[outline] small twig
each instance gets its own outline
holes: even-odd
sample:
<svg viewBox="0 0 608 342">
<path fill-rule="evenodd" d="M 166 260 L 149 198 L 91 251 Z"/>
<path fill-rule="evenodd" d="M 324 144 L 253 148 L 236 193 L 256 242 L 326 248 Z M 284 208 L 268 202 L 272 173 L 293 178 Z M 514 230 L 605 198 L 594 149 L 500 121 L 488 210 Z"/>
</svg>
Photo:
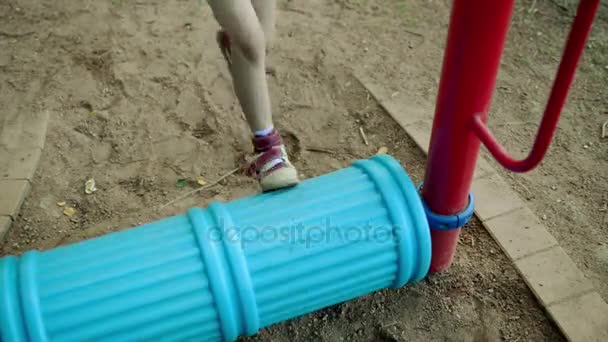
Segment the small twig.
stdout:
<svg viewBox="0 0 608 342">
<path fill-rule="evenodd" d="M 212 182 L 195 189 L 184 194 L 159 207 L 158 210 L 162 210 L 164 208 L 168 206 L 184 199 L 194 194 L 207 189 L 217 184 L 226 178 L 230 176 L 235 173 L 241 169 L 242 168 L 238 167 L 234 169 L 223 175 L 219 178 Z"/>
<path fill-rule="evenodd" d="M 321 148 L 313 147 L 307 147 L 306 150 L 308 151 L 321 153 L 332 154 L 338 154 L 334 151 L 330 150 Z"/>
<path fill-rule="evenodd" d="M 401 30 L 412 35 L 417 36 L 422 39 L 422 42 L 426 41 L 425 40 L 425 36 L 423 34 L 406 29 L 403 29 Z"/>
<path fill-rule="evenodd" d="M 117 164 L 124 165 L 135 163 L 146 161 L 150 160 L 148 159 L 150 158 L 142 158 L 140 159 L 135 159 L 123 162 Z"/>
<path fill-rule="evenodd" d="M 432 330 L 428 327 L 414 327 L 415 330 L 420 330 L 429 332 Z"/>
<path fill-rule="evenodd" d="M 406 29 L 399 29 L 402 31 L 409 34 L 419 38 L 419 42 L 416 47 L 418 47 L 424 44 L 426 40 L 425 36 L 423 34 L 413 31 Z M 410 45 L 410 48 L 414 48 L 415 47 L 412 45 Z"/>
<path fill-rule="evenodd" d="M 299 9 L 287 6 L 283 6 L 282 10 L 296 13 L 312 18 L 313 16 L 313 14 L 309 12 Z"/>
<path fill-rule="evenodd" d="M 57 241 L 54 247 L 57 247 L 61 245 L 67 240 L 71 237 L 71 234 L 69 233 L 65 235 Z"/>
<path fill-rule="evenodd" d="M 288 99 L 289 103 L 284 104 L 287 105 L 289 110 L 294 109 L 300 109 L 304 108 L 308 109 L 312 109 L 313 107 L 312 105 L 305 103 L 299 103 L 294 101 L 290 99 Z"/>
<path fill-rule="evenodd" d="M 602 124 L 601 138 L 603 138 L 608 137 L 608 121 L 607 121 Z"/>
<path fill-rule="evenodd" d="M 369 143 L 365 133 L 362 126 L 360 126 L 359 129 L 360 134 L 365 144 L 365 145 L 369 146 Z"/>
<path fill-rule="evenodd" d="M 584 97 L 580 96 L 582 97 L 573 97 L 572 99 L 577 101 L 586 102 L 601 102 L 605 100 L 602 98 L 590 98 Z"/>
<path fill-rule="evenodd" d="M 533 0 L 531 5 L 528 9 L 527 11 L 530 15 L 530 13 L 534 13 L 538 11 L 536 7 L 537 0 Z"/>
<path fill-rule="evenodd" d="M 0 36 L 6 37 L 9 38 L 18 38 L 30 35 L 35 33 L 35 31 L 33 31 L 22 33 L 13 33 L 4 31 L 0 31 Z"/>
<path fill-rule="evenodd" d="M 558 0 L 551 0 L 552 3 L 556 6 L 560 8 L 561 10 L 568 11 L 568 7 L 566 3 L 566 1 L 564 1 L 560 4 L 559 2 L 558 4 Z"/>
<path fill-rule="evenodd" d="M 400 323 L 396 321 L 395 322 L 385 325 L 381 326 L 381 329 L 387 328 L 398 324 Z"/>
</svg>

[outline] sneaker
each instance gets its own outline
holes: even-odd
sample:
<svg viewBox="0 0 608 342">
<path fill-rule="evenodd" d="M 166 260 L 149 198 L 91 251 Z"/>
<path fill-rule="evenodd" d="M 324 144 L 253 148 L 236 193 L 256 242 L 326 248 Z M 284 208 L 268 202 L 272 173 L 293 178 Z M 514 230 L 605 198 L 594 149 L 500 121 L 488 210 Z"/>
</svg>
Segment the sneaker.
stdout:
<svg viewBox="0 0 608 342">
<path fill-rule="evenodd" d="M 258 180 L 264 192 L 294 186 L 299 183 L 297 171 L 293 165 L 289 162 L 287 154 L 278 132 L 275 130 L 267 136 L 253 138 L 256 155 L 248 169 L 248 174 Z"/>
</svg>

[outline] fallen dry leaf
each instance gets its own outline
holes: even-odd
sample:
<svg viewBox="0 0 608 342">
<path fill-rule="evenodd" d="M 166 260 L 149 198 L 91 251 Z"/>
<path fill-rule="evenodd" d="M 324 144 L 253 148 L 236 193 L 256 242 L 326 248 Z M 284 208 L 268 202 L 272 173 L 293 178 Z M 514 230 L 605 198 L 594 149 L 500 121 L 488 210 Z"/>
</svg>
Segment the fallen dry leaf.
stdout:
<svg viewBox="0 0 608 342">
<path fill-rule="evenodd" d="M 91 194 L 97 191 L 95 180 L 91 178 L 92 179 L 88 179 L 85 183 L 85 190 L 84 190 L 86 194 Z"/>
<path fill-rule="evenodd" d="M 75 215 L 76 211 L 73 207 L 67 207 L 63 210 L 63 214 L 69 217 L 73 217 Z"/>
</svg>

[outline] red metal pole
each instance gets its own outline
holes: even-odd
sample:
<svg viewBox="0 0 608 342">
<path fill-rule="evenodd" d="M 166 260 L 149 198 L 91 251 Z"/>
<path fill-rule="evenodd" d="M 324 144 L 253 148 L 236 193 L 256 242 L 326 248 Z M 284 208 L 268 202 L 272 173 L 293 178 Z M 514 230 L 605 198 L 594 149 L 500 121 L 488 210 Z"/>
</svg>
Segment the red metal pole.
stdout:
<svg viewBox="0 0 608 342">
<path fill-rule="evenodd" d="M 482 113 L 484 122 L 489 109 L 504 45 L 513 9 L 513 0 L 455 0 L 453 4 L 447 44 L 438 96 L 424 184 L 422 190 L 422 196 L 429 210 L 436 214 L 447 216 L 461 213 L 468 205 L 469 193 L 480 144 L 479 138 L 471 131 L 471 122 L 475 114 Z M 433 254 L 430 272 L 437 272 L 447 269 L 452 262 L 458 239 L 460 228 L 431 227 L 432 246 Z"/>
<path fill-rule="evenodd" d="M 514 159 L 497 141 L 481 117 L 473 117 L 472 128 L 481 141 L 501 165 L 514 172 L 527 172 L 539 164 L 547 151 L 557 127 L 561 112 L 576 71 L 577 65 L 580 59 L 590 32 L 595 14 L 599 5 L 599 0 L 582 0 L 579 5 L 564 52 L 540 126 L 533 146 L 529 154 L 526 158 L 519 160 Z"/>
</svg>

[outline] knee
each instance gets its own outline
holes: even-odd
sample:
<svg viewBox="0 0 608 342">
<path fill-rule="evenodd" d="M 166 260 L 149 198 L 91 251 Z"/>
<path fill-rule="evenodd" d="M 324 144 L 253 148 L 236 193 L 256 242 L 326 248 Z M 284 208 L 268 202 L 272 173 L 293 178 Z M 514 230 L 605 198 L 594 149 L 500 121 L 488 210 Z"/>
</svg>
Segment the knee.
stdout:
<svg viewBox="0 0 608 342">
<path fill-rule="evenodd" d="M 251 4 L 250 0 L 208 0 L 216 18 L 221 26 L 226 30 L 232 40 L 233 46 L 242 52 L 243 56 L 251 62 L 255 63 L 263 61 L 266 44 L 264 32 L 255 12 Z"/>
<path fill-rule="evenodd" d="M 264 59 L 266 51 L 266 40 L 263 32 L 260 26 L 255 27 L 244 27 L 242 33 L 235 36 L 235 40 L 234 42 L 236 46 L 242 53 L 246 59 L 253 63 L 261 63 Z"/>
</svg>

